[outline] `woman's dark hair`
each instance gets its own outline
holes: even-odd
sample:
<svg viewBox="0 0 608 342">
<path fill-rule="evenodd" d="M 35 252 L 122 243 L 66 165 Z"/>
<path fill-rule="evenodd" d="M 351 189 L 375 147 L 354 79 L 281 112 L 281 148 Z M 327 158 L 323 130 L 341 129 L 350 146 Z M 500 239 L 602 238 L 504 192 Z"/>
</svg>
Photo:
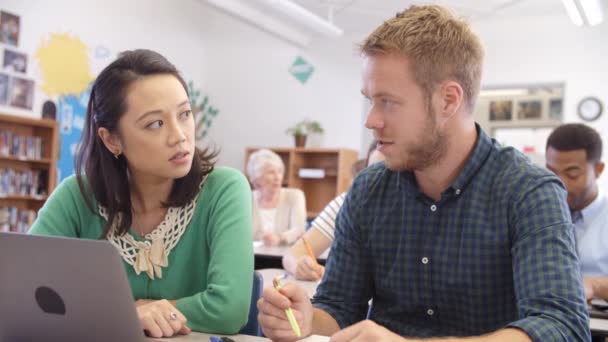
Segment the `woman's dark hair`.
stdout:
<svg viewBox="0 0 608 342">
<path fill-rule="evenodd" d="M 118 122 L 127 109 L 126 99 L 129 86 L 134 82 L 146 76 L 162 74 L 172 75 L 178 79 L 188 93 L 187 85 L 173 64 L 156 52 L 142 49 L 124 52 L 101 72 L 93 84 L 87 109 L 85 124 L 76 156 L 75 169 L 80 190 L 88 206 L 95 214 L 99 211 L 93 207 L 93 199 L 107 210 L 108 221 L 101 238 L 105 238 L 114 221 L 118 221 L 116 234 L 123 235 L 129 230 L 132 222 L 132 208 L 127 161 L 123 155 L 116 158 L 105 146 L 98 134 L 98 129 L 104 127 L 111 133 L 118 133 Z M 202 150 L 196 149 L 193 158 L 192 167 L 187 175 L 175 180 L 168 199 L 162 204 L 166 207 L 179 207 L 185 205 L 195 198 L 199 191 L 199 185 L 203 177 L 212 171 L 217 153 L 208 149 Z"/>
</svg>

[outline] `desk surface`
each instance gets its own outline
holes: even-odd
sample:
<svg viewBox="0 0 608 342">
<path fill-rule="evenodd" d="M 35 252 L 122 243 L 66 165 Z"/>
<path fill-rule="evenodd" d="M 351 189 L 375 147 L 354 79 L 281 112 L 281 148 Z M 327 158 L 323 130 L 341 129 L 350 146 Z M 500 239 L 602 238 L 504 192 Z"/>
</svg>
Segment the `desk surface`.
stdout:
<svg viewBox="0 0 608 342">
<path fill-rule="evenodd" d="M 257 241 L 255 241 L 253 245 L 254 247 L 254 254 L 258 256 L 276 257 L 281 258 L 285 255 L 291 246 L 284 245 L 280 246 L 266 246 Z M 326 260 L 329 252 L 329 248 L 316 259 L 322 260 Z"/>
<path fill-rule="evenodd" d="M 313 297 L 316 291 L 319 281 L 310 281 L 296 280 L 293 276 L 288 274 L 287 278 L 282 282 L 293 282 L 305 288 L 308 294 L 309 298 Z M 261 269 L 256 271 L 261 273 L 263 277 L 264 283 L 264 287 L 271 287 L 273 278 L 275 277 L 285 275 L 286 271 L 282 269 Z"/>
<path fill-rule="evenodd" d="M 155 339 L 149 338 L 150 341 L 164 341 L 187 342 L 209 342 L 209 338 L 212 334 L 198 333 L 194 333 L 194 332 L 186 336 L 181 336 L 164 339 Z M 608 333 L 608 320 L 604 319 L 590 318 L 590 330 L 596 334 L 604 334 Z M 229 336 L 236 342 L 252 342 L 271 341 L 268 339 L 254 336 L 242 335 Z M 325 342 L 329 341 L 329 337 L 314 335 L 300 341 L 305 342 Z M 223 335 L 215 335 L 218 336 L 225 336 Z"/>
<path fill-rule="evenodd" d="M 590 329 L 592 333 L 607 334 L 608 334 L 608 319 L 594 318 L 590 318 Z"/>
<path fill-rule="evenodd" d="M 149 338 L 150 341 L 193 342 L 208 342 L 210 341 L 209 337 L 213 334 L 197 333 L 194 332 L 190 334 L 185 336 L 179 336 L 170 338 L 162 339 L 155 339 Z M 267 338 L 245 335 L 230 335 L 229 337 L 236 342 L 250 342 L 271 341 Z M 314 335 L 307 338 L 299 341 L 306 342 L 325 342 L 330 341 L 328 337 Z M 221 337 L 226 335 L 214 335 Z"/>
</svg>

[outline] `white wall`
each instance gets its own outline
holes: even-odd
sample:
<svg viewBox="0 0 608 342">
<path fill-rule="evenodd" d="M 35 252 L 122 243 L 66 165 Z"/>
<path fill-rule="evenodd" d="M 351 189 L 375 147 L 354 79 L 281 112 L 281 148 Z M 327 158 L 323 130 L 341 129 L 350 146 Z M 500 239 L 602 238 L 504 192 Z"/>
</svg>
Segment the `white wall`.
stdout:
<svg viewBox="0 0 608 342">
<path fill-rule="evenodd" d="M 199 35 L 201 13 L 205 11 L 199 4 L 189 1 L 182 1 L 181 6 L 170 5 L 174 2 L 137 0 L 120 1 L 116 0 L 95 1 L 55 0 L 51 1 L 37 0 L 2 0 L 0 8 L 21 16 L 21 34 L 18 49 L 29 54 L 30 63 L 28 75 L 39 78 L 40 74 L 33 56 L 43 39 L 48 39 L 50 33 L 69 33 L 80 38 L 90 49 L 91 68 L 94 76 L 118 53 L 123 50 L 138 48 L 147 48 L 156 50 L 163 54 L 171 61 L 189 78 L 203 80 L 205 65 L 203 61 L 206 46 Z M 94 51 L 97 46 L 106 46 L 112 54 L 109 58 L 101 60 L 94 58 Z M 38 92 L 35 98 L 37 104 L 30 116 L 40 116 L 40 105 L 45 98 L 44 93 Z"/>
<path fill-rule="evenodd" d="M 598 130 L 604 139 L 605 150 L 604 160 L 608 161 L 608 80 L 608 21 L 594 27 L 575 27 L 563 12 L 549 16 L 539 17 L 521 17 L 517 21 L 496 19 L 474 23 L 474 27 L 479 33 L 485 46 L 486 54 L 483 81 L 483 85 L 529 84 L 559 82 L 565 83 L 564 109 L 564 122 L 581 122 L 576 113 L 578 102 L 584 97 L 595 96 L 601 99 L 604 104 L 604 114 L 597 120 L 587 124 Z M 600 179 L 601 188 L 608 190 L 608 176 L 604 174 Z M 538 145 L 544 146 L 544 141 Z"/>
<path fill-rule="evenodd" d="M 103 44 L 113 52 L 140 47 L 155 49 L 164 54 L 181 69 L 186 79 L 193 79 L 220 111 L 210 130 L 210 141 L 222 149 L 220 164 L 243 168 L 244 147 L 253 145 L 292 146 L 292 138 L 284 133 L 287 127 L 305 117 L 320 120 L 326 130 L 322 146 L 364 149 L 367 131 L 363 126 L 363 103 L 360 93 L 360 62 L 353 45 L 363 37 L 347 35 L 339 41 L 317 38 L 307 49 L 300 49 L 206 5 L 203 0 L 112 0 L 83 2 L 74 0 L 2 0 L 1 8 L 22 15 L 22 31 L 20 49 L 32 54 L 48 32 L 73 32 L 92 48 Z M 488 85 L 557 82 L 566 83 L 565 116 L 567 121 L 576 121 L 575 109 L 580 98 L 590 95 L 599 96 L 608 106 L 608 43 L 608 26 L 606 22 L 594 28 L 577 28 L 569 22 L 565 14 L 560 12 L 541 17 L 524 17 L 513 20 L 501 19 L 498 15 L 489 20 L 473 22 L 473 27 L 479 32 L 486 47 L 486 58 L 483 84 Z M 315 66 L 315 72 L 304 86 L 287 72 L 296 55 L 301 55 Z M 605 135 L 608 130 L 608 113 L 592 125 Z M 110 61 L 94 61 L 95 74 Z M 40 111 L 38 106 L 34 111 L 36 116 Z"/>
<path fill-rule="evenodd" d="M 220 106 L 221 112 L 212 127 L 210 136 L 222 149 L 222 163 L 242 168 L 245 146 L 293 146 L 293 138 L 285 134 L 286 128 L 306 117 L 320 121 L 325 129 L 322 144 L 327 147 L 340 147 L 359 148 L 361 107 L 358 62 L 352 44 L 347 41 L 316 40 L 313 45 L 305 49 L 298 48 L 214 9 L 206 17 L 207 21 L 201 31 L 208 48 L 206 52 L 207 73 L 204 81 L 214 102 Z M 315 66 L 315 71 L 304 86 L 287 72 L 298 54 Z"/>
<path fill-rule="evenodd" d="M 210 103 L 220 111 L 211 128 L 208 142 L 222 149 L 219 163 L 242 169 L 245 146 L 293 146 L 292 138 L 284 133 L 287 127 L 307 117 L 319 120 L 327 131 L 321 142 L 323 146 L 358 148 L 360 139 L 360 106 L 358 82 L 345 82 L 345 75 L 357 70 L 352 46 L 347 43 L 322 42 L 316 46 L 303 50 L 237 20 L 198 0 L 112 0 L 84 2 L 73 0 L 3 0 L 0 8 L 21 16 L 21 35 L 19 49 L 29 54 L 31 64 L 42 39 L 52 32 L 71 32 L 90 47 L 94 76 L 113 58 L 100 61 L 93 58 L 95 46 L 102 45 L 110 49 L 113 55 L 123 50 L 137 48 L 147 48 L 156 50 L 163 54 L 179 68 L 187 80 L 192 79 L 210 99 Z M 304 86 L 288 73 L 288 69 L 299 54 L 315 66 L 315 72 Z M 0 111 L 21 115 L 39 116 L 41 105 L 46 96 L 38 91 L 35 107 L 32 113 L 4 108 Z M 39 77 L 39 71 L 34 68 L 28 74 Z"/>
</svg>

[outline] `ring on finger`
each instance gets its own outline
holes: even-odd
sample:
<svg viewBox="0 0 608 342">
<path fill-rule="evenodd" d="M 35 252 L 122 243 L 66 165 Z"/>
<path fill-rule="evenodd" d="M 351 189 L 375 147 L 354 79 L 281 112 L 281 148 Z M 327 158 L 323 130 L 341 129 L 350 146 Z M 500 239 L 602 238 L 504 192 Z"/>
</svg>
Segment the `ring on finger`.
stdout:
<svg viewBox="0 0 608 342">
<path fill-rule="evenodd" d="M 176 312 L 171 312 L 169 316 L 169 319 L 173 321 L 177 320 L 178 317 L 177 316 Z"/>
</svg>

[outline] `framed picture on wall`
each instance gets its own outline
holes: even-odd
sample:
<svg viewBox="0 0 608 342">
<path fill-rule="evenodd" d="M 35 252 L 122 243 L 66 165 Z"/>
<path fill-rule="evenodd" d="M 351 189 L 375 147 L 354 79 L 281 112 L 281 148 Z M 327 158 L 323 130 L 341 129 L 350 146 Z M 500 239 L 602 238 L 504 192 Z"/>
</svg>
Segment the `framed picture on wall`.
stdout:
<svg viewBox="0 0 608 342">
<path fill-rule="evenodd" d="M 517 119 L 541 119 L 542 115 L 542 102 L 539 100 L 527 100 L 518 102 L 517 111 L 518 114 Z"/>
<path fill-rule="evenodd" d="M 9 13 L 4 11 L 0 11 L 0 42 L 5 44 L 14 46 L 18 46 L 19 41 L 20 29 L 20 17 L 14 14 Z"/>
<path fill-rule="evenodd" d="M 9 92 L 9 75 L 8 75 L 4 73 L 0 73 L 0 105 L 6 105 L 8 104 Z"/>
<path fill-rule="evenodd" d="M 4 71 L 16 72 L 25 74 L 27 71 L 27 54 L 23 53 L 9 49 L 4 49 L 2 66 Z"/>
<path fill-rule="evenodd" d="M 489 105 L 489 121 L 508 121 L 512 120 L 513 115 L 512 114 L 513 106 L 513 102 L 510 100 L 502 100 L 498 101 L 491 101 Z"/>
<path fill-rule="evenodd" d="M 549 102 L 549 119 L 554 120 L 560 121 L 563 120 L 563 100 L 561 99 L 551 99 Z"/>
<path fill-rule="evenodd" d="M 31 110 L 33 106 L 34 89 L 35 85 L 34 80 L 17 77 L 12 77 L 11 87 L 10 94 L 10 106 Z"/>
</svg>

